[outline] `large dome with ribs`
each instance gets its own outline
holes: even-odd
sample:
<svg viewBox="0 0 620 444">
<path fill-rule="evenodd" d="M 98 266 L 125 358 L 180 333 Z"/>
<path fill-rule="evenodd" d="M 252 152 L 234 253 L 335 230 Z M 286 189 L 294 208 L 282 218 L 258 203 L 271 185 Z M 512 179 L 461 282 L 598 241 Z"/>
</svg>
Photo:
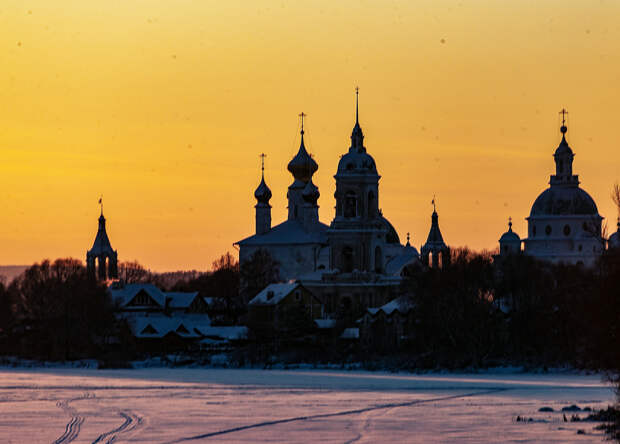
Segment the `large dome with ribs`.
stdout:
<svg viewBox="0 0 620 444">
<path fill-rule="evenodd" d="M 598 209 L 592 197 L 585 191 L 578 187 L 550 187 L 539 195 L 532 206 L 530 216 L 559 215 L 598 215 Z"/>
</svg>

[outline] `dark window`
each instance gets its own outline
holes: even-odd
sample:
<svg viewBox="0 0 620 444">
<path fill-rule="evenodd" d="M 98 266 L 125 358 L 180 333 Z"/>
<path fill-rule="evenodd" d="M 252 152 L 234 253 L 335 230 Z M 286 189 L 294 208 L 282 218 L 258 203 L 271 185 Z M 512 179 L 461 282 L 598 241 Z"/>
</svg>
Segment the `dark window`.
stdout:
<svg viewBox="0 0 620 444">
<path fill-rule="evenodd" d="M 533 236 L 536 236 L 536 228 L 535 224 L 532 228 L 532 232 Z"/>
<path fill-rule="evenodd" d="M 564 234 L 565 236 L 569 236 L 571 232 L 571 229 L 569 225 L 565 225 L 563 229 Z"/>
<path fill-rule="evenodd" d="M 552 227 L 549 225 L 548 224 L 545 228 L 545 231 L 546 235 L 550 235 L 552 231 Z"/>
<path fill-rule="evenodd" d="M 589 230 L 589 226 L 587 222 L 583 222 L 582 226 L 583 230 L 583 231 L 588 232 Z"/>
<path fill-rule="evenodd" d="M 375 196 L 372 190 L 368 194 L 368 212 L 369 216 L 374 216 Z"/>
<path fill-rule="evenodd" d="M 352 248 L 347 246 L 343 248 L 342 253 L 342 271 L 345 272 L 352 272 L 353 268 L 353 250 Z"/>
<path fill-rule="evenodd" d="M 357 205 L 356 196 L 354 192 L 350 191 L 346 193 L 345 198 L 344 213 L 344 217 L 351 218 L 356 217 L 357 213 Z"/>
<path fill-rule="evenodd" d="M 375 250 L 375 272 L 377 273 L 381 273 L 382 271 L 382 267 L 383 261 L 381 248 L 378 245 Z"/>
<path fill-rule="evenodd" d="M 582 251 L 583 250 L 583 246 L 581 245 L 578 246 L 578 251 Z"/>
</svg>

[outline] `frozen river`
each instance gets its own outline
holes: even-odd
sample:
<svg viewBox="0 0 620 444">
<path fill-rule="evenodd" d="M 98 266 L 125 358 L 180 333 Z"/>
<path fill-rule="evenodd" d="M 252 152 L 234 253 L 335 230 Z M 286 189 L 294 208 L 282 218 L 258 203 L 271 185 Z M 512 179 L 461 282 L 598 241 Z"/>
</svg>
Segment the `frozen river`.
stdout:
<svg viewBox="0 0 620 444">
<path fill-rule="evenodd" d="M 335 371 L 214 369 L 75 370 L 65 369 L 9 370 L 0 370 L 0 442 L 5 443 L 197 443 L 201 442 L 232 443 L 327 443 L 530 442 L 600 442 L 603 438 L 591 422 L 564 422 L 561 408 L 572 404 L 599 409 L 614 401 L 613 391 L 597 376 L 554 374 L 417 375 Z M 553 408 L 555 412 L 538 412 L 544 406 Z M 517 416 L 533 419 L 527 422 L 516 421 Z"/>
</svg>

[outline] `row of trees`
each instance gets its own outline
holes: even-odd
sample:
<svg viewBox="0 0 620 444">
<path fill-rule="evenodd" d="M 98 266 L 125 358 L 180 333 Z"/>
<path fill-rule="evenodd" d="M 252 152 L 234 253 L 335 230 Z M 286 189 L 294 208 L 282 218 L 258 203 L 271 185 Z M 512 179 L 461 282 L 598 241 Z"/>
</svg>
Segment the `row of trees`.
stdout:
<svg viewBox="0 0 620 444">
<path fill-rule="evenodd" d="M 579 366 L 611 369 L 620 368 L 620 349 L 616 346 L 620 333 L 620 254 L 613 252 L 603 255 L 596 268 L 590 269 L 582 266 L 558 265 L 538 261 L 526 255 L 515 255 L 495 262 L 489 253 L 473 253 L 465 248 L 454 251 L 450 265 L 440 269 L 413 267 L 403 285 L 403 292 L 409 295 L 415 307 L 411 341 L 408 345 L 410 353 L 423 355 L 440 365 L 483 365 L 491 361 L 506 360 L 547 365 L 569 363 Z"/>
</svg>

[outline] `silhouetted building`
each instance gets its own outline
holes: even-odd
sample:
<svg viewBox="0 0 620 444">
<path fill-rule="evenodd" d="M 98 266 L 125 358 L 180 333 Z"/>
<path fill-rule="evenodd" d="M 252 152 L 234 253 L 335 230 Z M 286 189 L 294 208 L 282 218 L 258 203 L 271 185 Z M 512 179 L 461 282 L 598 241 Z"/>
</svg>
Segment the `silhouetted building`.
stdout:
<svg viewBox="0 0 620 444">
<path fill-rule="evenodd" d="M 431 227 L 426 242 L 421 249 L 421 258 L 423 263 L 434 268 L 440 267 L 450 262 L 450 249 L 445 243 L 438 224 L 438 215 L 435 206 L 431 218 Z M 433 207 L 435 204 L 433 198 Z"/>
<path fill-rule="evenodd" d="M 288 169 L 293 176 L 293 182 L 288 188 L 288 215 L 287 220 L 271 228 L 271 207 L 269 203 L 272 194 L 264 179 L 264 162 L 262 167 L 261 181 L 254 194 L 257 201 L 255 208 L 256 214 L 256 227 L 255 234 L 235 243 L 239 248 L 239 258 L 241 263 L 245 262 L 259 249 L 267 251 L 279 264 L 280 278 L 285 281 L 295 278 L 302 274 L 326 268 L 329 263 L 326 232 L 328 227 L 319 221 L 317 201 L 320 195 L 318 188 L 312 183 L 312 176 L 319 167 L 305 148 L 303 121 L 302 119 L 301 140 L 298 152 L 288 164 Z"/>
<path fill-rule="evenodd" d="M 111 246 L 106 230 L 105 224 L 106 220 L 101 210 L 99 221 L 98 231 L 92 247 L 87 253 L 86 257 L 87 269 L 92 276 L 102 280 L 118 278 L 118 265 L 117 252 Z"/>
<path fill-rule="evenodd" d="M 405 267 L 419 260 L 419 253 L 409 243 L 402 245 L 393 226 L 383 215 L 379 205 L 379 176 L 375 162 L 364 145 L 364 137 L 359 120 L 358 96 L 356 93 L 356 115 L 349 148 L 339 161 L 336 174 L 335 215 L 329 227 L 319 221 L 318 205 L 319 191 L 311 180 L 319 165 L 306 150 L 302 112 L 301 143 L 297 153 L 287 166 L 295 179 L 288 189 L 288 216 L 285 222 L 271 228 L 271 193 L 262 174 L 260 183 L 255 192 L 256 204 L 256 234 L 238 242 L 240 264 L 244 263 L 259 249 L 266 250 L 279 265 L 281 282 L 296 280 L 320 299 L 327 313 L 336 312 L 361 315 L 367 307 L 382 305 L 396 297 Z"/>
<path fill-rule="evenodd" d="M 605 243 L 601 233 L 601 226 L 603 218 L 599 215 L 596 203 L 588 193 L 579 187 L 578 175 L 573 175 L 573 164 L 574 154 L 566 140 L 567 129 L 564 118 L 561 128 L 562 139 L 554 154 L 556 173 L 550 177 L 550 187 L 541 193 L 533 204 L 528 219 L 528 237 L 524 239 L 525 253 L 540 259 L 556 262 L 591 265 L 604 250 Z M 566 115 L 563 109 L 562 116 Z"/>
<path fill-rule="evenodd" d="M 508 231 L 503 234 L 499 240 L 500 249 L 499 256 L 505 256 L 513 254 L 517 254 L 521 252 L 521 240 L 518 234 L 512 230 L 512 221 L 509 217 L 509 227 Z"/>
</svg>

